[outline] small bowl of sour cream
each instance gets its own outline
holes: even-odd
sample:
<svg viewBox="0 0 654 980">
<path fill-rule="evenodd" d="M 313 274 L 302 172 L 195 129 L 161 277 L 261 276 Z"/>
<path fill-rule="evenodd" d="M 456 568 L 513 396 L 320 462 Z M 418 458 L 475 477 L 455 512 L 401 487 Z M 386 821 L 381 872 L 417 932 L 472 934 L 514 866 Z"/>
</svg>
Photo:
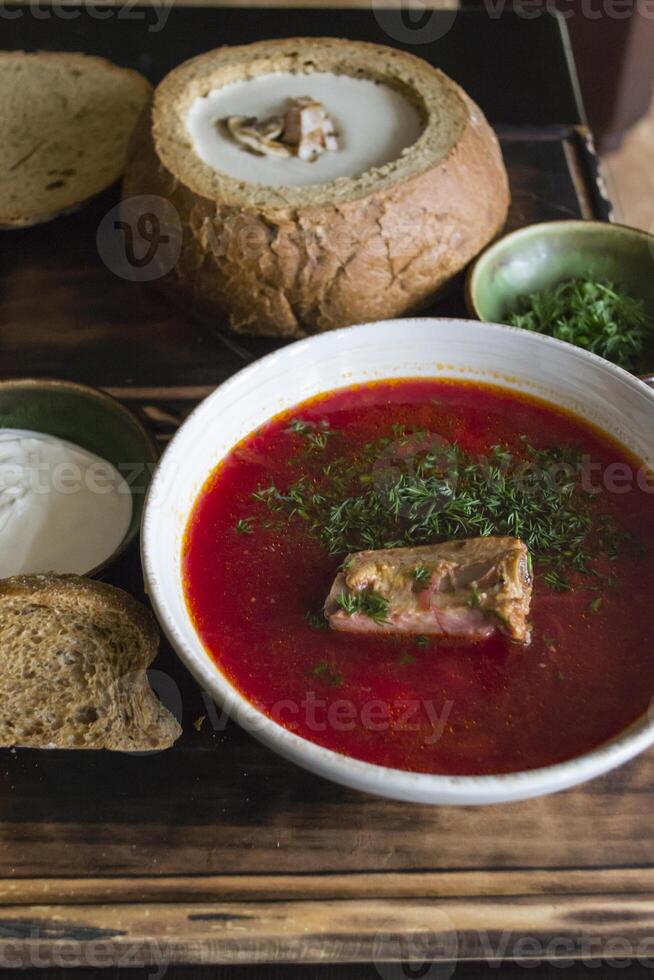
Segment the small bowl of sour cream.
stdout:
<svg viewBox="0 0 654 980">
<path fill-rule="evenodd" d="M 135 415 L 108 394 L 73 382 L 44 379 L 19 379 L 0 382 L 0 579 L 14 575 L 48 572 L 96 575 L 125 550 L 138 533 L 145 496 L 158 455 L 154 441 Z"/>
</svg>

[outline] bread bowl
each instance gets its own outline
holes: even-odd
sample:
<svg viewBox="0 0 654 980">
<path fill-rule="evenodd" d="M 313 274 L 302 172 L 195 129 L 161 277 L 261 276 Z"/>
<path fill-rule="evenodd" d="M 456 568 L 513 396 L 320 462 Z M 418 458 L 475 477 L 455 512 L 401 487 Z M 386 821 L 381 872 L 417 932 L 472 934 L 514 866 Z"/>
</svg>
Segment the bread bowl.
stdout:
<svg viewBox="0 0 654 980">
<path fill-rule="evenodd" d="M 380 45 L 329 38 L 294 38 L 219 49 L 189 60 L 170 73 L 156 89 L 150 113 L 144 117 L 135 137 L 124 183 L 124 197 L 158 194 L 172 203 L 181 218 L 183 238 L 179 260 L 161 284 L 209 315 L 223 317 L 236 332 L 298 337 L 373 318 L 392 317 L 427 306 L 437 292 L 504 226 L 509 200 L 508 182 L 498 142 L 481 111 L 453 80 L 414 55 Z M 342 126 L 347 104 L 362 98 L 361 119 L 380 108 L 370 89 L 404 106 L 419 122 L 407 145 L 379 146 L 379 153 L 352 165 L 351 171 L 323 181 L 324 164 L 292 160 L 292 167 L 316 174 L 315 182 L 280 183 L 279 176 L 263 181 L 261 166 L 252 181 L 251 153 L 240 148 L 246 180 L 234 163 L 224 170 L 220 151 L 212 155 L 191 130 L 200 100 L 219 100 L 213 124 L 233 111 L 231 93 L 243 102 L 244 87 L 260 80 L 260 87 L 301 76 L 305 95 L 317 98 L 312 88 L 333 78 L 335 89 L 345 75 L 352 83 L 334 110 L 327 95 L 324 102 L 342 142 L 334 158 L 362 135 L 356 125 Z M 395 130 L 399 124 L 397 113 L 386 129 Z M 357 82 L 371 86 L 358 97 Z M 230 97 L 221 101 L 221 89 Z"/>
</svg>

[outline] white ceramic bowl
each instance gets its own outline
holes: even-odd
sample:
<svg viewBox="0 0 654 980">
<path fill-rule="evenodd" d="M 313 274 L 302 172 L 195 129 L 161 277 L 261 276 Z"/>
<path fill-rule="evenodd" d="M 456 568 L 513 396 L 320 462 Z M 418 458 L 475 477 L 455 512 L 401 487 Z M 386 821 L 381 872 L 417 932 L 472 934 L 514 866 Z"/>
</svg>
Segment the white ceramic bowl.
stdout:
<svg viewBox="0 0 654 980">
<path fill-rule="evenodd" d="M 203 688 L 257 738 L 283 756 L 316 773 L 353 788 L 398 799 L 424 803 L 483 804 L 517 800 L 564 789 L 612 769 L 654 743 L 654 713 L 647 714 L 615 738 L 581 757 L 540 769 L 494 776 L 449 776 L 407 772 L 369 764 L 334 752 L 293 734 L 255 709 L 221 673 L 199 640 L 186 609 L 181 578 L 181 545 L 189 512 L 207 476 L 235 443 L 273 415 L 321 392 L 375 379 L 410 377 L 441 377 L 491 382 L 539 396 L 598 425 L 643 460 L 654 467 L 654 392 L 626 372 L 591 354 L 552 339 L 508 327 L 470 321 L 423 319 L 389 321 L 339 330 L 294 343 L 254 363 L 224 383 L 198 407 L 179 430 L 160 463 L 147 498 L 142 530 L 142 556 L 148 591 L 156 613 L 172 645 Z"/>
</svg>

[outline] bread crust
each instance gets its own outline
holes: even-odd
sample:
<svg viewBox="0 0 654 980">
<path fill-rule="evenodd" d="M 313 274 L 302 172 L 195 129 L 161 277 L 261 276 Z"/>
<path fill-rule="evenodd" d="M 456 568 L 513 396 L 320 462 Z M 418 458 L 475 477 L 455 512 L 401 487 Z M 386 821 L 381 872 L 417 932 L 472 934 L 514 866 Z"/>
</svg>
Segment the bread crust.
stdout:
<svg viewBox="0 0 654 980">
<path fill-rule="evenodd" d="M 329 39 L 293 39 L 283 42 L 262 42 L 242 48 L 258 63 L 265 53 L 267 69 L 276 43 L 286 59 L 293 48 L 314 59 L 325 44 L 331 57 L 344 46 L 357 52 L 361 63 L 378 65 L 384 55 L 404 86 L 416 78 L 416 99 L 436 83 L 457 114 L 458 135 L 444 155 L 429 155 L 429 133 L 392 164 L 354 179 L 314 186 L 315 204 L 306 188 L 268 188 L 240 184 L 200 163 L 188 169 L 170 136 L 173 122 L 196 92 L 203 72 L 210 74 L 226 57 L 239 61 L 229 48 L 193 59 L 171 74 L 156 91 L 151 109 L 141 122 L 133 142 L 123 190 L 124 197 L 157 193 L 172 203 L 180 217 L 184 234 L 177 267 L 160 283 L 205 315 L 225 317 L 234 331 L 292 338 L 368 320 L 391 318 L 421 310 L 503 228 L 509 204 L 508 181 L 497 139 L 477 106 L 452 80 L 414 56 L 375 45 Z"/>
<path fill-rule="evenodd" d="M 78 609 L 82 603 L 95 610 L 115 612 L 131 621 L 143 636 L 145 641 L 143 646 L 144 654 L 139 665 L 144 668 L 149 667 L 156 655 L 159 642 L 159 634 L 156 622 L 151 612 L 127 592 L 108 583 L 73 574 L 48 574 L 19 575 L 0 580 L 0 605 L 3 597 L 23 597 L 33 599 L 44 605 L 74 608 Z"/>
</svg>

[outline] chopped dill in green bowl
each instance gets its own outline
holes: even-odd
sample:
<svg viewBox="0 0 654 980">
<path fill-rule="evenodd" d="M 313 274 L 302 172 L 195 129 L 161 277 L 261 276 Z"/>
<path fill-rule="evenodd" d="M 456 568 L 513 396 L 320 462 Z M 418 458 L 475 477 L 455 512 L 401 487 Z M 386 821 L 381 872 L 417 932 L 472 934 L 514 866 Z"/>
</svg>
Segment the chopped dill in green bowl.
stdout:
<svg viewBox="0 0 654 980">
<path fill-rule="evenodd" d="M 593 352 L 630 371 L 642 371 L 644 355 L 654 336 L 654 319 L 648 315 L 644 302 L 626 293 L 623 288 L 609 281 L 576 278 L 565 281 L 556 286 L 521 297 L 514 312 L 507 315 L 506 321 L 511 325 L 557 338 Z"/>
</svg>

